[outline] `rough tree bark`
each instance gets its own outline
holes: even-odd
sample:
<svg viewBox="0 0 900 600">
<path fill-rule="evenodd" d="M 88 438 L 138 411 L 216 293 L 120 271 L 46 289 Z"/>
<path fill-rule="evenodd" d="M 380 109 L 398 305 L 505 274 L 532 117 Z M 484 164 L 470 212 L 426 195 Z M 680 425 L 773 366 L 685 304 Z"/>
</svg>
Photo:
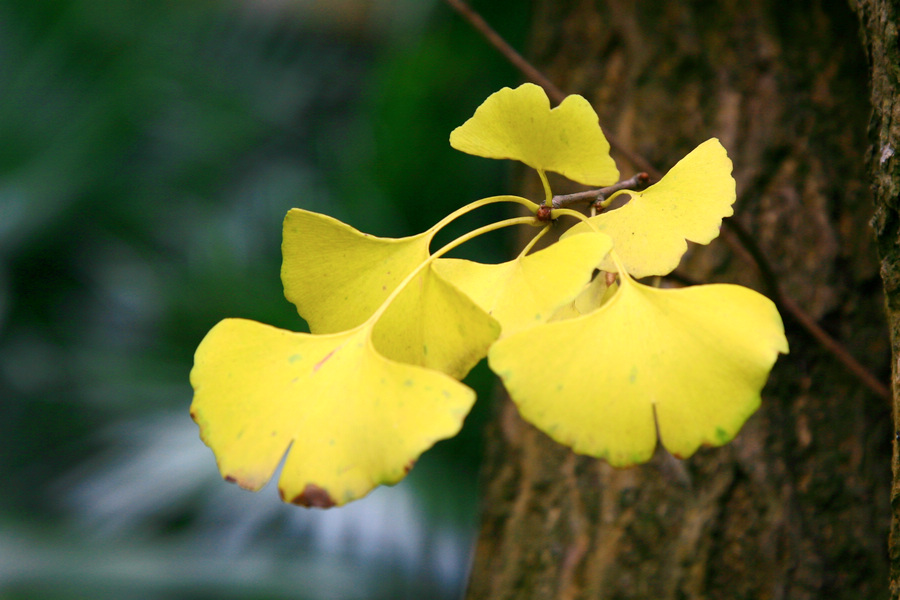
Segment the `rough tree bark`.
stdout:
<svg viewBox="0 0 900 600">
<path fill-rule="evenodd" d="M 871 173 L 876 174 L 877 228 L 896 357 L 900 348 L 900 232 L 897 142 L 898 135 L 896 2 L 741 0 L 538 0 L 532 56 L 562 89 L 591 99 L 608 132 L 664 170 L 706 138 L 718 136 L 734 161 L 738 190 L 735 218 L 768 258 L 780 288 L 885 383 L 892 363 L 872 227 Z M 680 462 L 660 451 L 647 466 L 617 471 L 601 461 L 574 455 L 522 421 L 509 401 L 500 402 L 489 437 L 484 479 L 484 512 L 468 599 L 738 599 L 887 598 L 889 577 L 888 543 L 891 509 L 890 456 L 894 434 L 888 401 L 869 391 L 783 311 L 792 354 L 779 359 L 763 395 L 763 406 L 733 443 Z M 692 247 L 680 270 L 695 280 L 735 282 L 767 292 L 767 281 L 726 234 L 708 247 Z M 871 125 L 873 149 L 867 136 L 871 112 L 869 57 L 876 110 Z"/>
<path fill-rule="evenodd" d="M 873 110 L 870 126 L 870 148 L 868 160 L 876 209 L 873 221 L 881 264 L 892 353 L 892 369 L 894 440 L 892 457 L 893 483 L 890 496 L 892 512 L 891 532 L 889 546 L 891 599 L 900 598 L 900 456 L 897 451 L 900 439 L 900 412 L 898 408 L 898 391 L 900 387 L 900 272 L 900 173 L 900 157 L 894 156 L 900 147 L 900 46 L 898 42 L 898 19 L 900 15 L 900 3 L 896 0 L 860 0 L 852 3 L 861 22 L 860 32 L 870 66 L 871 101 Z"/>
</svg>

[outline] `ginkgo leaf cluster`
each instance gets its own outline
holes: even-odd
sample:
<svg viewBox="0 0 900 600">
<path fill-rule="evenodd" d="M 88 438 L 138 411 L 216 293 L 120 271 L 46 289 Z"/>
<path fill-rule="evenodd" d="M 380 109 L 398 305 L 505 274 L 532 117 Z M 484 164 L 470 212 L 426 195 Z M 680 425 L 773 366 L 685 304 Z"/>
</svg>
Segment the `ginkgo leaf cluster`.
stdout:
<svg viewBox="0 0 900 600">
<path fill-rule="evenodd" d="M 553 171 L 588 186 L 613 186 L 620 177 L 593 109 L 581 96 L 571 96 L 553 110 L 542 88 L 527 84 L 493 93 L 449 139 L 454 148 L 478 156 L 518 160 L 537 170 L 547 192 L 543 206 L 515 195 L 484 198 L 459 209 L 427 231 L 398 240 L 367 235 L 328 216 L 300 209 L 291 209 L 284 220 L 282 279 L 286 296 L 310 326 L 310 333 L 296 333 L 241 319 L 224 319 L 209 332 L 197 349 L 191 380 L 195 392 L 191 410 L 204 442 L 214 451 L 222 477 L 250 490 L 262 488 L 284 459 L 278 490 L 284 500 L 306 506 L 331 507 L 361 498 L 378 485 L 397 483 L 435 441 L 456 435 L 476 396 L 461 380 L 483 357 L 501 379 L 523 418 L 575 452 L 597 456 L 620 468 L 650 460 L 659 441 L 670 453 L 685 459 L 702 446 L 718 446 L 731 440 L 760 403 L 760 394 L 778 354 L 789 351 L 775 304 L 757 292 L 731 284 L 656 289 L 636 279 L 671 273 L 691 243 L 707 244 L 718 235 L 721 219 L 731 215 L 736 190 L 726 150 L 714 138 L 702 143 L 651 187 L 616 191 L 627 203 L 591 217 L 553 206 L 546 172 Z M 481 233 L 516 224 L 538 228 L 537 234 L 517 258 L 500 265 L 444 257 L 449 251 Z M 532 214 L 483 226 L 433 251 L 434 234 L 462 214 L 496 202 L 518 203 Z M 557 242 L 532 253 L 537 239 L 562 217 L 579 219 Z"/>
</svg>

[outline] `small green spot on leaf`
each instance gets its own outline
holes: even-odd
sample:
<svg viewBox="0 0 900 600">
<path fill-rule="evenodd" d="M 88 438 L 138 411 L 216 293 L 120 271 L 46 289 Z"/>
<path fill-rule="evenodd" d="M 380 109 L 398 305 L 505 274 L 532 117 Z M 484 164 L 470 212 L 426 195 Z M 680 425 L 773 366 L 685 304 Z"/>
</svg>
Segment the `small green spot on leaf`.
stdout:
<svg viewBox="0 0 900 600">
<path fill-rule="evenodd" d="M 717 427 L 715 431 L 715 436 L 717 440 L 721 445 L 729 441 L 731 437 L 727 431 L 721 427 Z"/>
</svg>

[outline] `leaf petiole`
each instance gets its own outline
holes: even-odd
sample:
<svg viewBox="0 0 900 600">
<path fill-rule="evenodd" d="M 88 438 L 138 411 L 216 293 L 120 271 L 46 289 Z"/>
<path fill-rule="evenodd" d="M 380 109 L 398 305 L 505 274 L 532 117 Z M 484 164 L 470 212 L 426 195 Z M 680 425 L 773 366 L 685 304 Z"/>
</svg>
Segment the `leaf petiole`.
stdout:
<svg viewBox="0 0 900 600">
<path fill-rule="evenodd" d="M 600 232 L 595 223 L 590 220 L 587 216 L 575 210 L 564 208 L 559 208 L 554 210 L 553 208 L 552 215 L 554 219 L 561 216 L 571 216 L 584 222 L 595 232 L 600 233 Z"/>
<path fill-rule="evenodd" d="M 442 219 L 431 228 L 431 231 L 437 232 L 456 219 L 466 214 L 484 206 L 497 203 L 506 202 L 516 203 L 522 205 L 534 215 L 540 207 L 535 203 L 523 197 L 512 195 L 501 195 L 481 199 L 468 204 L 451 213 Z"/>
<path fill-rule="evenodd" d="M 545 201 L 544 206 L 552 207 L 552 201 L 553 197 L 552 193 L 546 173 L 543 169 L 536 169 L 541 180 L 545 193 Z"/>
<path fill-rule="evenodd" d="M 518 225 L 529 225 L 534 226 L 540 223 L 531 216 L 512 218 L 489 224 L 471 231 L 450 242 L 432 254 L 407 276 L 391 293 L 366 322 L 366 324 L 374 324 L 380 318 L 390 305 L 409 283 L 415 279 L 424 269 L 429 267 L 435 260 L 466 242 L 471 240 L 481 235 L 507 227 Z M 482 200 L 493 200 L 497 198 L 517 198 L 533 204 L 523 198 L 510 196 L 489 198 Z M 478 204 L 483 201 L 478 201 L 464 208 L 474 209 L 473 205 Z"/>
<path fill-rule="evenodd" d="M 519 254 L 517 258 L 521 258 L 528 254 L 534 246 L 550 229 L 550 225 L 548 224 L 529 241 L 522 250 Z"/>
</svg>

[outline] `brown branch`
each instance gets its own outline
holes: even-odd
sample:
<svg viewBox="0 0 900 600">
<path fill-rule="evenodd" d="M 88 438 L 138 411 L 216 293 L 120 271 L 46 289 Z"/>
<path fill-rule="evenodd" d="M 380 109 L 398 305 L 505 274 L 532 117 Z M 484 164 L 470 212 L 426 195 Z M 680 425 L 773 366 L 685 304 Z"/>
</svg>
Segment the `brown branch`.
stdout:
<svg viewBox="0 0 900 600">
<path fill-rule="evenodd" d="M 639 191 L 645 188 L 648 184 L 650 179 L 647 173 L 641 172 L 626 180 L 621 181 L 607 187 L 562 195 L 557 195 L 552 198 L 551 203 L 553 208 L 563 208 L 575 204 L 585 202 L 601 202 L 617 191 L 624 190 Z"/>
<path fill-rule="evenodd" d="M 778 306 L 791 315 L 797 323 L 877 396 L 889 400 L 893 397 L 890 390 L 848 352 L 846 348 L 821 328 L 816 321 L 793 300 L 781 291 L 778 279 L 770 263 L 751 235 L 732 219 L 727 219 L 722 223 L 738 240 L 726 238 L 738 255 L 757 267 L 763 280 Z M 478 31 L 529 80 L 541 86 L 555 103 L 560 104 L 567 95 L 511 46 L 475 11 L 463 0 L 444 0 Z M 642 156 L 624 147 L 601 126 L 612 148 L 633 165 L 644 172 L 654 181 L 659 180 L 663 175 Z M 578 193 L 588 198 L 598 190 Z M 557 198 L 574 197 L 577 193 L 566 196 L 556 196 L 553 201 L 555 207 Z M 580 196 L 578 200 L 560 200 L 571 203 L 583 201 Z M 675 279 L 684 279 L 678 274 Z"/>
<path fill-rule="evenodd" d="M 828 351 L 867 387 L 875 395 L 889 401 L 892 397 L 889 388 L 880 381 L 850 354 L 843 345 L 832 337 L 805 311 L 798 306 L 794 300 L 782 292 L 776 287 L 770 291 L 774 301 L 781 312 L 786 312 L 824 348 Z M 684 286 L 700 285 L 697 281 L 681 272 L 676 270 L 665 277 Z"/>
<path fill-rule="evenodd" d="M 793 299 L 780 292 L 776 299 L 776 303 L 782 307 L 796 319 L 824 348 L 830 352 L 867 387 L 876 395 L 888 401 L 893 397 L 889 388 L 885 385 L 851 355 L 842 344 L 833 338 L 809 315 L 798 306 Z"/>
<path fill-rule="evenodd" d="M 446 2 L 464 18 L 492 45 L 514 66 L 529 80 L 543 88 L 552 101 L 559 105 L 567 95 L 556 86 L 542 73 L 525 59 L 476 12 L 464 0 L 446 0 Z"/>
<path fill-rule="evenodd" d="M 724 241 L 729 244 L 738 256 L 756 266 L 763 281 L 776 304 L 785 312 L 789 314 L 815 339 L 877 396 L 889 401 L 892 397 L 891 391 L 849 353 L 843 345 L 832 337 L 817 323 L 815 319 L 782 290 L 778 278 L 766 257 L 753 238 L 735 219 L 726 219 L 723 224 L 733 236 L 723 236 Z"/>
</svg>

